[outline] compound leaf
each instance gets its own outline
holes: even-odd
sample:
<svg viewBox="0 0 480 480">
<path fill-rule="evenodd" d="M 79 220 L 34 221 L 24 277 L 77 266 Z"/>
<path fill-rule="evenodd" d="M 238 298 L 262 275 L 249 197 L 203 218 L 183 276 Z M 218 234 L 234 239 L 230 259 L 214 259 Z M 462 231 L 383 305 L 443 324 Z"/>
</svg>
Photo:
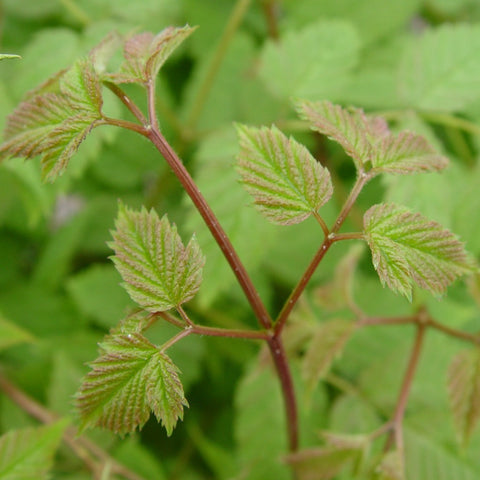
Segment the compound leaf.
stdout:
<svg viewBox="0 0 480 480">
<path fill-rule="evenodd" d="M 288 138 L 275 127 L 258 129 L 253 127 L 237 126 L 241 149 L 238 158 L 238 168 L 247 191 L 252 194 L 259 209 L 268 219 L 274 223 L 285 225 L 299 223 L 315 212 L 330 199 L 333 189 L 329 172 L 317 162 L 307 149 L 292 138 Z"/>
<path fill-rule="evenodd" d="M 167 27 L 156 35 L 150 32 L 145 32 L 138 34 L 132 36 L 125 41 L 124 48 L 124 56 L 125 60 L 121 66 L 118 73 L 114 73 L 109 76 L 115 83 L 132 83 L 147 82 L 156 76 L 164 63 L 173 52 L 195 29 L 187 25 L 181 28 Z"/>
<path fill-rule="evenodd" d="M 62 437 L 63 432 L 67 425 L 65 421 L 60 421 L 51 425 L 34 428 L 27 428 L 19 430 L 14 430 L 7 433 L 0 437 L 0 480 L 36 479 L 40 480 L 49 478 L 48 473 L 53 463 L 53 457 Z"/>
<path fill-rule="evenodd" d="M 480 417 L 480 349 L 464 350 L 454 357 L 447 374 L 449 397 L 457 431 L 463 443 L 467 443 Z"/>
<path fill-rule="evenodd" d="M 152 312 L 164 311 L 177 307 L 194 297 L 200 286 L 204 259 L 194 236 L 185 248 L 174 224 L 170 224 L 166 215 L 161 220 L 153 209 L 148 212 L 144 207 L 139 213 L 131 210 L 121 204 L 116 222 L 116 231 L 112 233 L 114 241 L 109 246 L 116 252 L 112 258 L 117 269 L 125 282 L 124 286 L 132 299 L 145 309 Z"/>
<path fill-rule="evenodd" d="M 326 136 L 340 144 L 345 151 L 353 160 L 358 170 L 363 171 L 372 170 L 376 173 L 383 173 L 406 174 L 429 171 L 437 171 L 446 167 L 448 160 L 444 157 L 436 153 L 432 146 L 421 136 L 414 133 L 405 131 L 396 136 L 390 132 L 385 121 L 379 117 L 369 117 L 360 109 L 352 108 L 346 109 L 326 101 L 313 102 L 303 101 L 298 103 L 297 109 L 301 117 L 310 123 L 312 129 Z"/>
<path fill-rule="evenodd" d="M 410 212 L 406 208 L 392 204 L 376 204 L 365 213 L 364 220 L 365 237 L 371 249 L 373 264 L 383 284 L 411 299 L 413 282 L 434 294 L 441 294 L 458 277 L 473 270 L 473 265 L 466 253 L 462 244 L 453 233 L 445 229 L 438 223 L 427 219 L 420 214 Z"/>
<path fill-rule="evenodd" d="M 318 381 L 321 378 L 327 373 L 336 356 L 340 355 L 345 345 L 354 329 L 354 323 L 343 320 L 336 319 L 321 324 L 315 333 L 304 357 L 302 367 L 303 376 L 311 390 Z"/>
<path fill-rule="evenodd" d="M 90 365 L 92 369 L 87 375 L 77 395 L 77 404 L 83 420 L 82 428 L 93 426 L 100 426 L 122 435 L 142 428 L 148 419 L 151 409 L 170 435 L 178 419 L 183 419 L 183 407 L 188 405 L 183 392 L 183 388 L 178 376 L 178 370 L 169 357 L 139 333 L 120 334 L 107 337 L 105 342 L 101 345 L 103 352 L 101 356 Z"/>
</svg>

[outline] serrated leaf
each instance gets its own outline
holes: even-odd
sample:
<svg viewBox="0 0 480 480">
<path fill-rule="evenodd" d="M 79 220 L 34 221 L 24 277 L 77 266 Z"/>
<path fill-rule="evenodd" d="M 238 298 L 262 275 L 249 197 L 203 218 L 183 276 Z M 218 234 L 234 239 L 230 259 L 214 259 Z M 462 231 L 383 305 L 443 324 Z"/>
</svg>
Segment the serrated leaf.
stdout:
<svg viewBox="0 0 480 480">
<path fill-rule="evenodd" d="M 14 54 L 0 54 L 0 60 L 10 59 L 21 58 L 21 56 Z"/>
<path fill-rule="evenodd" d="M 353 160 L 358 170 L 363 171 L 373 170 L 372 174 L 379 173 L 409 174 L 419 172 L 441 170 L 447 166 L 448 160 L 436 152 L 423 137 L 414 133 L 405 131 L 396 136 L 390 132 L 386 123 L 381 117 L 368 117 L 361 109 L 353 108 L 346 109 L 327 101 L 313 102 L 302 101 L 298 103 L 297 109 L 301 117 L 309 122 L 312 129 L 325 135 L 340 144 L 345 151 Z"/>
<path fill-rule="evenodd" d="M 321 324 L 314 334 L 303 360 L 302 367 L 302 374 L 311 391 L 316 384 L 328 371 L 335 358 L 340 355 L 346 343 L 353 332 L 355 327 L 354 323 L 339 319 L 334 319 Z"/>
<path fill-rule="evenodd" d="M 302 450 L 296 453 L 290 454 L 286 457 L 287 462 L 291 465 L 294 470 L 298 480 L 328 480 L 333 479 L 354 459 L 359 455 L 359 449 L 327 447 L 314 448 Z"/>
<path fill-rule="evenodd" d="M 404 207 L 391 204 L 379 204 L 373 206 L 365 213 L 364 220 L 365 237 L 371 249 L 373 264 L 383 284 L 411 299 L 413 282 L 434 294 L 440 294 L 444 292 L 449 284 L 462 275 L 473 271 L 473 266 L 464 249 L 462 244 L 456 236 L 436 222 L 428 220 L 420 214 L 411 212 Z"/>
<path fill-rule="evenodd" d="M 398 174 L 406 174 L 419 172 L 436 171 L 444 169 L 448 164 L 448 160 L 443 156 L 437 153 L 433 147 L 427 142 L 425 138 L 412 132 L 404 131 L 397 136 L 389 135 L 382 139 L 377 146 L 371 160 L 372 165 L 375 171 Z"/>
<path fill-rule="evenodd" d="M 351 78 L 351 73 L 359 60 L 360 42 L 356 31 L 350 23 L 342 20 L 327 20 L 323 19 L 310 24 L 298 31 L 287 31 L 278 41 L 270 40 L 266 42 L 261 53 L 259 74 L 265 85 L 274 95 L 285 101 L 292 97 L 300 97 L 315 100 L 323 98 L 339 98 L 347 88 Z"/>
<path fill-rule="evenodd" d="M 114 241 L 108 245 L 116 252 L 112 258 L 116 267 L 123 279 L 125 288 L 133 300 L 143 308 L 151 312 L 165 311 L 177 307 L 191 299 L 199 289 L 201 281 L 204 258 L 194 236 L 185 248 L 174 224 L 170 224 L 166 215 L 161 220 L 153 209 L 148 212 L 144 207 L 139 213 L 131 210 L 121 204 L 116 222 L 116 231 L 112 233 Z"/>
<path fill-rule="evenodd" d="M 109 75 L 109 78 L 116 83 L 132 83 L 147 82 L 156 76 L 164 63 L 173 52 L 195 29 L 188 26 L 182 27 L 167 27 L 156 35 L 150 32 L 145 32 L 138 34 L 132 36 L 125 41 L 124 48 L 124 55 L 125 61 L 121 66 L 119 72 Z"/>
<path fill-rule="evenodd" d="M 63 432 L 67 425 L 66 421 L 61 421 L 54 424 L 36 428 L 28 428 L 11 431 L 0 437 L 0 480 L 40 480 L 49 478 L 48 473 L 53 463 L 53 457 L 61 439 Z"/>
<path fill-rule="evenodd" d="M 35 338 L 27 331 L 13 323 L 7 320 L 0 315 L 0 350 L 4 349 L 17 344 L 27 342 L 32 342 Z"/>
<path fill-rule="evenodd" d="M 455 356 L 448 370 L 447 374 L 449 397 L 456 428 L 463 445 L 467 443 L 480 418 L 480 348 L 463 351 Z"/>
<path fill-rule="evenodd" d="M 183 388 L 178 376 L 178 370 L 169 357 L 139 333 L 110 335 L 101 346 L 104 353 L 90 365 L 92 369 L 87 375 L 77 395 L 77 404 L 83 421 L 82 428 L 93 426 L 100 426 L 122 435 L 142 428 L 148 419 L 151 409 L 170 435 L 178 419 L 183 419 L 183 407 L 188 405 L 183 392 Z"/>
<path fill-rule="evenodd" d="M 480 70 L 478 62 L 478 51 L 480 47 L 480 25 L 463 23 L 455 25 L 446 24 L 438 28 L 428 30 L 419 38 L 413 38 L 405 50 L 400 62 L 399 68 L 397 89 L 406 106 L 411 106 L 416 109 L 440 111 L 456 111 L 463 110 L 475 100 L 480 97 L 480 92 L 476 87 L 480 81 Z"/>
<path fill-rule="evenodd" d="M 405 480 L 405 476 L 404 461 L 402 455 L 398 450 L 394 450 L 389 452 L 385 454 L 377 468 L 378 477 L 375 478 L 378 480 Z"/>
<path fill-rule="evenodd" d="M 306 219 L 330 199 L 333 189 L 329 173 L 310 153 L 307 149 L 292 138 L 288 138 L 275 127 L 258 129 L 253 127 L 237 126 L 241 149 L 238 158 L 238 168 L 247 191 L 252 194 L 259 209 L 269 220 L 275 223 L 284 225 L 298 223 Z"/>
<path fill-rule="evenodd" d="M 0 159 L 10 156 L 23 157 L 29 159 L 40 154 L 43 168 L 42 173 L 45 178 L 52 180 L 65 169 L 69 161 L 89 132 L 95 127 L 104 123 L 101 111 L 102 102 L 99 81 L 91 62 L 85 59 L 77 62 L 68 70 L 58 73 L 45 82 L 33 92 L 27 93 L 25 99 L 8 118 L 5 134 L 5 142 L 0 148 Z"/>
</svg>

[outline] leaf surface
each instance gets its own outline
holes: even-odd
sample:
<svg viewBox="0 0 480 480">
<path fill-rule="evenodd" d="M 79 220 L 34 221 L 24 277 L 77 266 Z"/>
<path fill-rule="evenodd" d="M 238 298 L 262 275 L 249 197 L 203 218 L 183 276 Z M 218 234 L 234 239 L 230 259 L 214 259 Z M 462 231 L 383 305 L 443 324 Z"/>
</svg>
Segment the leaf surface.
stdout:
<svg viewBox="0 0 480 480">
<path fill-rule="evenodd" d="M 4 318 L 0 314 L 0 351 L 11 346 L 27 342 L 31 342 L 35 339 L 29 332 L 20 327 Z"/>
<path fill-rule="evenodd" d="M 269 220 L 275 223 L 284 225 L 298 223 L 306 219 L 330 199 L 333 191 L 329 172 L 317 162 L 307 149 L 292 138 L 288 138 L 275 127 L 258 129 L 253 127 L 239 126 L 238 130 L 241 149 L 238 158 L 238 168 L 247 191 L 252 194 L 259 209 Z"/>
<path fill-rule="evenodd" d="M 188 405 L 183 392 L 183 388 L 178 376 L 178 370 L 169 357 L 139 333 L 110 335 L 101 346 L 103 351 L 102 355 L 90 365 L 92 369 L 87 375 L 77 395 L 77 404 L 83 420 L 82 429 L 91 426 L 100 426 L 122 435 L 142 428 L 148 419 L 151 409 L 170 435 L 178 420 L 183 418 L 183 407 Z"/>
<path fill-rule="evenodd" d="M 460 276 L 473 271 L 473 265 L 466 253 L 461 243 L 456 236 L 436 222 L 430 221 L 420 214 L 410 212 L 406 208 L 392 204 L 379 204 L 369 208 L 364 217 L 365 237 L 371 249 L 373 264 L 383 284 L 411 299 L 413 282 L 434 294 L 441 294 L 446 290 L 447 286 Z"/>
<path fill-rule="evenodd" d="M 480 349 L 476 349 L 466 350 L 459 353 L 455 356 L 447 372 L 449 397 L 456 428 L 462 443 L 466 444 L 469 440 L 473 431 L 477 425 L 480 417 Z"/>
<path fill-rule="evenodd" d="M 66 421 L 61 421 L 54 424 L 37 428 L 27 428 L 19 430 L 13 430 L 0 437 L 0 480 L 41 480 L 49 478 L 48 473 L 53 463 L 53 457 L 61 439 L 63 432 L 66 427 Z"/>
<path fill-rule="evenodd" d="M 397 135 L 391 133 L 385 121 L 380 117 L 367 116 L 360 108 L 344 108 L 326 101 L 311 102 L 302 101 L 297 104 L 297 109 L 301 117 L 309 122 L 312 129 L 326 136 L 340 144 L 347 154 L 352 158 L 358 171 L 368 171 L 373 170 L 372 174 L 384 173 L 405 174 L 420 172 L 441 170 L 447 166 L 448 160 L 440 154 L 436 153 L 432 146 L 421 136 L 411 132 L 405 131 Z"/>
<path fill-rule="evenodd" d="M 184 246 L 174 224 L 170 224 L 166 215 L 161 220 L 153 209 L 148 211 L 144 208 L 139 212 L 134 211 L 120 204 L 119 212 L 116 222 L 116 229 L 113 233 L 113 241 L 108 245 L 116 252 L 112 258 L 116 267 L 123 279 L 125 288 L 133 300 L 146 310 L 153 312 L 165 311 L 177 307 L 191 299 L 199 289 L 202 277 L 202 268 L 205 261 L 194 236 L 186 246 Z"/>
<path fill-rule="evenodd" d="M 385 454 L 377 468 L 378 476 L 378 480 L 405 480 L 404 461 L 401 454 L 398 450 L 394 450 Z"/>
</svg>

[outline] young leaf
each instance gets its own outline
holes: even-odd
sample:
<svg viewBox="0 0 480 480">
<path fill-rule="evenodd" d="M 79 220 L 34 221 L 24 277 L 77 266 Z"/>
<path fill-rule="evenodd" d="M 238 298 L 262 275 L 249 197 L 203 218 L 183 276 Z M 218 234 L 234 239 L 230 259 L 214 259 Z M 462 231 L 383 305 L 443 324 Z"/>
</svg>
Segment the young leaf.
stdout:
<svg viewBox="0 0 480 480">
<path fill-rule="evenodd" d="M 406 174 L 428 171 L 437 171 L 446 167 L 448 163 L 446 158 L 438 154 L 434 150 L 422 136 L 409 132 L 401 132 L 397 137 L 390 132 L 386 123 L 381 117 L 367 117 L 361 109 L 352 108 L 346 109 L 327 101 L 315 102 L 302 101 L 298 103 L 297 108 L 299 115 L 310 123 L 312 129 L 327 136 L 341 145 L 345 151 L 353 160 L 359 172 L 372 170 L 376 173 L 383 173 Z"/>
<path fill-rule="evenodd" d="M 359 170 L 363 169 L 363 164 L 371 155 L 372 146 L 367 137 L 368 125 L 367 117 L 361 109 L 345 109 L 338 105 L 335 105 L 327 101 L 313 102 L 303 101 L 298 103 L 297 110 L 301 118 L 309 122 L 312 129 L 324 135 L 340 144 L 347 154 L 354 160 L 355 164 Z"/>
<path fill-rule="evenodd" d="M 66 421 L 60 421 L 51 425 L 35 428 L 27 428 L 19 430 L 14 430 L 7 433 L 0 437 L 0 478 L 3 480 L 31 479 L 40 480 L 50 478 L 48 473 L 53 463 L 53 458 L 56 450 L 60 442 L 63 432 L 67 425 Z"/>
<path fill-rule="evenodd" d="M 134 35 L 127 39 L 124 45 L 124 56 L 125 60 L 121 67 L 119 72 L 110 75 L 111 80 L 116 83 L 141 83 L 147 82 L 156 76 L 164 63 L 173 52 L 195 29 L 188 26 L 180 28 L 168 27 L 156 35 L 149 32 L 145 32 Z"/>
<path fill-rule="evenodd" d="M 274 223 L 285 225 L 299 223 L 315 212 L 330 199 L 333 191 L 329 172 L 317 162 L 307 149 L 292 138 L 288 138 L 275 127 L 258 129 L 244 126 L 237 126 L 241 149 L 238 159 L 238 168 L 247 190 L 252 194 L 259 209 L 268 219 Z"/>
<path fill-rule="evenodd" d="M 373 206 L 365 213 L 364 220 L 365 237 L 371 249 L 373 264 L 383 284 L 411 299 L 413 282 L 435 294 L 441 294 L 456 278 L 473 270 L 473 266 L 464 249 L 462 244 L 455 235 L 434 221 L 430 221 L 418 213 L 412 213 L 403 207 L 392 204 L 379 204 Z"/>
<path fill-rule="evenodd" d="M 385 455 L 377 468 L 378 475 L 377 480 L 405 480 L 405 474 L 404 461 L 401 454 L 398 450 L 394 450 L 389 452 Z"/>
<path fill-rule="evenodd" d="M 99 81 L 91 63 L 87 59 L 76 62 L 69 70 L 60 72 L 45 82 L 32 93 L 28 93 L 25 99 L 9 117 L 5 131 L 5 142 L 0 148 L 0 160 L 8 156 L 31 158 L 41 154 L 44 177 L 52 180 L 64 170 L 69 161 L 89 132 L 95 127 L 103 123 L 101 108 L 102 104 Z"/>
<path fill-rule="evenodd" d="M 447 372 L 449 397 L 457 431 L 463 443 L 467 443 L 480 418 L 480 349 L 476 348 L 471 350 L 462 351 L 454 358 Z"/>
<path fill-rule="evenodd" d="M 292 466 L 299 480 L 329 480 L 334 478 L 359 455 L 360 451 L 355 448 L 320 447 L 316 448 L 307 449 L 288 455 L 286 459 L 288 463 Z"/>
<path fill-rule="evenodd" d="M 326 374 L 335 358 L 340 355 L 346 343 L 353 332 L 354 328 L 354 323 L 343 320 L 336 319 L 321 324 L 314 335 L 303 360 L 302 369 L 303 376 L 308 385 L 312 390 L 320 378 Z"/>
<path fill-rule="evenodd" d="M 113 335 L 106 338 L 106 342 L 101 345 L 103 352 L 101 356 L 91 364 L 92 369 L 87 375 L 77 395 L 77 404 L 83 420 L 82 428 L 94 425 L 109 429 L 121 435 L 135 431 L 137 427 L 141 429 L 148 419 L 151 409 L 170 435 L 178 419 L 183 419 L 183 407 L 188 405 L 183 392 L 183 388 L 178 376 L 178 370 L 169 357 L 139 333 Z"/>
<path fill-rule="evenodd" d="M 139 213 L 131 210 L 121 204 L 116 222 L 116 231 L 112 233 L 114 241 L 108 245 L 116 252 L 112 258 L 117 269 L 125 282 L 124 286 L 132 299 L 145 309 L 151 312 L 165 311 L 176 307 L 190 300 L 196 293 L 200 286 L 204 259 L 194 236 L 185 248 L 174 224 L 170 224 L 166 215 L 161 220 L 153 209 L 148 212 L 144 207 Z"/>
</svg>

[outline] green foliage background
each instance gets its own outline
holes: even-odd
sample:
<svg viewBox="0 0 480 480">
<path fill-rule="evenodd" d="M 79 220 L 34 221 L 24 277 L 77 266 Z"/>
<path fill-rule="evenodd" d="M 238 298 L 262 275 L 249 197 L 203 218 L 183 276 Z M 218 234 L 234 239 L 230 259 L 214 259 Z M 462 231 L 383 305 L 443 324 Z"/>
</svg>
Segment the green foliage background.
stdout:
<svg viewBox="0 0 480 480">
<path fill-rule="evenodd" d="M 157 106 L 163 132 L 179 153 L 225 227 L 272 313 L 277 311 L 322 241 L 314 221 L 286 227 L 270 225 L 251 207 L 232 164 L 238 149 L 233 122 L 257 125 L 274 123 L 308 145 L 331 171 L 335 186 L 334 199 L 321 210 L 328 224 L 332 222 L 354 178 L 354 167 L 335 145 L 312 136 L 293 111 L 292 98 L 325 99 L 386 115 L 396 129 L 408 128 L 424 135 L 452 161 L 446 172 L 375 180 L 363 193 L 350 227 L 358 230 L 355 220 L 373 203 L 384 200 L 402 203 L 458 233 L 472 254 L 480 256 L 480 162 L 480 4 L 474 0 L 299 0 L 235 2 L 228 0 L 115 0 L 2 0 L 1 51 L 23 56 L 0 64 L 0 128 L 23 94 L 85 53 L 111 31 L 149 30 L 156 32 L 169 25 L 195 24 L 200 27 L 167 63 L 160 74 Z M 161 158 L 146 140 L 132 133 L 103 127 L 95 131 L 81 147 L 65 174 L 53 184 L 41 183 L 39 161 L 8 160 L 0 165 L 0 356 L 2 372 L 49 410 L 75 419 L 71 399 L 96 352 L 97 342 L 133 307 L 108 256 L 112 253 L 108 247 L 119 198 L 131 207 L 152 206 L 162 215 L 166 212 L 184 234 L 195 233 L 207 258 L 201 290 L 189 308 L 199 323 L 235 328 L 255 325 L 242 294 L 205 227 Z M 280 459 L 286 444 L 283 410 L 276 380 L 257 364 L 257 345 L 240 340 L 189 337 L 172 348 L 171 355 L 180 370 L 190 408 L 170 439 L 152 419 L 141 433 L 122 440 L 100 430 L 87 434 L 117 458 L 147 479 L 283 479 L 289 476 Z M 357 332 L 328 380 L 308 395 L 299 393 L 305 424 L 302 446 L 316 443 L 315 431 L 322 428 L 358 434 L 375 429 L 392 413 L 412 339 L 409 327 L 375 327 Z M 447 402 L 446 371 L 461 343 L 432 332 L 428 336 L 405 419 L 408 480 L 478 479 L 480 472 L 480 432 L 473 433 L 467 452 L 459 450 Z M 458 281 L 441 300 L 417 292 L 417 304 L 424 303 L 440 323 L 472 332 L 478 331 L 480 287 Z M 297 316 L 307 323 L 286 332 L 292 353 L 298 336 L 328 319 L 350 315 L 321 300 L 338 262 L 349 246 L 341 244 L 328 253 Z M 369 315 L 401 315 L 413 312 L 416 306 L 382 288 L 365 254 L 353 281 L 357 301 Z M 204 98 L 202 93 L 216 48 L 235 5 L 250 3 Z M 54 467 L 54 479 L 77 480 L 91 478 L 79 460 L 62 448 Z M 37 423 L 6 397 L 0 397 L 0 432 Z M 154 334 L 159 341 L 172 335 L 170 326 L 157 326 Z M 280 43 L 273 39 L 267 18 L 272 8 Z M 121 107 L 107 95 L 105 110 L 119 116 Z"/>
</svg>

